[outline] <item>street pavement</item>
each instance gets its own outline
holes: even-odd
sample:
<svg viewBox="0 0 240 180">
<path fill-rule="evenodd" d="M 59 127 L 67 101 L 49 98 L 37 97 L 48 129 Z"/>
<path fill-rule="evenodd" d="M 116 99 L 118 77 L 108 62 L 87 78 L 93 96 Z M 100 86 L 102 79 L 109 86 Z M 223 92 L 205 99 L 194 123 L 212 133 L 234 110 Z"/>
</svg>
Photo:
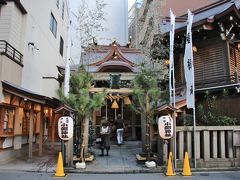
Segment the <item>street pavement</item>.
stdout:
<svg viewBox="0 0 240 180">
<path fill-rule="evenodd" d="M 136 174 L 67 174 L 67 176 L 63 178 L 58 178 L 58 179 L 79 180 L 83 179 L 86 180 L 118 180 L 147 180 L 145 179 L 152 180 L 187 180 L 191 179 L 192 180 L 239 180 L 240 175 L 240 171 L 235 171 L 233 172 L 228 172 L 198 173 L 194 173 L 194 175 L 190 177 L 182 177 L 182 176 L 178 174 L 177 176 L 171 177 L 166 177 L 165 175 L 158 173 Z M 56 179 L 53 174 L 49 173 L 21 172 L 12 172 L 0 171 L 0 179 L 3 180 L 49 180 Z"/>
<path fill-rule="evenodd" d="M 87 162 L 87 167 L 84 169 L 77 169 L 73 167 L 65 167 L 64 172 L 74 177 L 74 174 L 126 174 L 161 174 L 161 177 L 165 172 L 166 167 L 161 167 L 159 166 L 151 168 L 146 168 L 144 164 L 137 162 L 136 158 L 136 154 L 141 152 L 141 142 L 125 142 L 125 145 L 119 146 L 112 144 L 109 152 L 109 156 L 100 156 L 101 152 L 100 149 L 92 148 L 89 150 L 93 152 L 95 159 L 91 162 Z M 50 176 L 55 174 L 58 156 L 58 152 L 60 151 L 60 146 L 56 146 L 54 151 L 48 146 L 44 147 L 43 156 L 38 156 L 38 152 L 36 146 L 34 149 L 32 162 L 28 162 L 28 151 L 27 146 L 22 150 L 21 155 L 13 160 L 8 162 L 0 163 L 0 180 L 3 180 L 2 175 L 6 172 L 20 173 L 21 175 L 28 176 L 28 175 L 24 173 L 36 173 L 36 176 L 44 176 L 37 173 L 45 173 L 44 177 L 48 177 L 48 172 Z M 202 179 L 208 179 L 212 175 L 207 172 L 218 170 L 219 173 L 227 169 L 201 169 L 192 169 L 193 175 Z M 230 177 L 235 178 L 235 174 L 238 174 L 240 169 L 235 168 L 233 173 L 227 171 L 226 175 L 220 176 L 218 180 L 226 176 Z M 183 169 L 176 169 L 177 174 L 181 173 Z M 228 171 L 233 169 L 229 167 Z M 240 179 L 240 175 L 239 177 L 236 179 Z M 181 176 L 177 176 L 182 178 Z"/>
<path fill-rule="evenodd" d="M 109 156 L 100 156 L 101 152 L 100 150 L 93 147 L 89 150 L 93 152 L 95 159 L 91 162 L 87 162 L 87 167 L 84 169 L 76 169 L 73 167 L 65 167 L 65 172 L 78 173 L 131 173 L 156 172 L 160 172 L 161 169 L 156 167 L 154 168 L 146 168 L 143 163 L 138 163 L 136 160 L 136 154 L 141 153 L 141 142 L 125 142 L 125 145 L 118 146 L 112 143 L 111 148 L 109 152 Z M 28 150 L 27 148 L 22 150 L 22 154 L 18 157 L 9 162 L 0 164 L 0 170 L 14 171 L 29 172 L 37 172 L 54 173 L 56 170 L 58 151 L 60 151 L 60 147 L 57 147 L 59 150 L 51 150 L 49 146 L 44 148 L 43 156 L 38 156 L 37 146 L 34 148 L 33 157 L 33 161 L 29 162 L 27 158 L 28 154 L 27 155 Z"/>
</svg>

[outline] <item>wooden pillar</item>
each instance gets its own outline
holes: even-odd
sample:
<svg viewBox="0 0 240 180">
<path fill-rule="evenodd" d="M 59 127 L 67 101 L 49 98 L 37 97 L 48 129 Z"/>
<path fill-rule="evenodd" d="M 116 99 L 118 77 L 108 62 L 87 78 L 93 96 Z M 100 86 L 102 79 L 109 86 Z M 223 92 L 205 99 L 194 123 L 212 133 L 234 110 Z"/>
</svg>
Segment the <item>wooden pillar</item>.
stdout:
<svg viewBox="0 0 240 180">
<path fill-rule="evenodd" d="M 131 119 L 132 133 L 132 140 L 136 140 L 137 139 L 136 134 L 136 115 L 134 111 L 132 109 L 131 111 L 131 115 L 132 113 Z"/>
<path fill-rule="evenodd" d="M 32 149 L 33 145 L 33 128 L 34 112 L 34 104 L 35 103 L 31 102 L 30 118 L 30 122 L 29 135 L 29 143 L 28 141 L 29 145 L 28 160 L 29 162 L 33 162 L 32 161 L 33 147 Z"/>
<path fill-rule="evenodd" d="M 143 150 L 145 150 L 146 146 L 145 148 L 146 140 L 146 132 L 147 134 L 146 129 L 146 118 L 144 114 L 145 113 L 141 113 L 141 132 L 142 146 Z"/>
<path fill-rule="evenodd" d="M 68 167 L 72 167 L 73 165 L 73 137 L 67 141 L 66 144 L 66 159 L 67 157 L 66 163 Z"/>
<path fill-rule="evenodd" d="M 123 113 L 123 99 L 121 99 L 121 115 L 123 120 L 124 120 Z M 120 104 L 120 101 L 119 102 Z"/>
<path fill-rule="evenodd" d="M 39 154 L 37 155 L 41 156 L 42 154 L 42 153 L 43 147 L 42 149 L 43 143 L 43 130 L 44 116 L 44 107 L 45 106 L 41 105 L 40 120 L 40 126 L 39 141 Z"/>
<path fill-rule="evenodd" d="M 55 135 L 55 126 L 56 118 L 55 113 L 53 113 L 52 120 L 51 133 L 52 131 L 51 138 L 51 149 L 53 150 L 54 149 Z"/>
<path fill-rule="evenodd" d="M 97 127 L 96 126 L 97 119 L 96 112 L 95 110 L 93 113 L 93 127 L 95 131 Z M 101 109 L 100 110 L 101 112 Z M 76 127 L 76 124 L 75 125 Z"/>
<path fill-rule="evenodd" d="M 107 111 L 108 113 L 107 102 L 107 98 L 106 100 L 106 117 L 105 115 L 106 119 L 106 122 L 108 118 L 108 114 Z"/>
<path fill-rule="evenodd" d="M 168 141 L 167 140 L 163 140 L 163 163 L 166 164 L 167 164 L 168 156 Z"/>
</svg>

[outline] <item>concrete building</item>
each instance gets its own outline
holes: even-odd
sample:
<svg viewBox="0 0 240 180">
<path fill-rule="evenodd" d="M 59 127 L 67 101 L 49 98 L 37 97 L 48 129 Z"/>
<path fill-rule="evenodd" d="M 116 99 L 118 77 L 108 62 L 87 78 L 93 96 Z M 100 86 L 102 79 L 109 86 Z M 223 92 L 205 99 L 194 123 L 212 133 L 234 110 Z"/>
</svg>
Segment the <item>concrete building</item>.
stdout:
<svg viewBox="0 0 240 180">
<path fill-rule="evenodd" d="M 202 1 L 194 0 L 192 1 L 188 0 L 184 0 L 180 2 L 176 0 L 144 0 L 140 8 L 138 3 L 136 2 L 132 9 L 129 12 L 129 22 L 128 27 L 129 31 L 129 35 L 132 36 L 132 43 L 134 47 L 141 48 L 146 55 L 153 41 L 154 34 L 159 34 L 161 27 L 159 27 L 161 20 L 165 17 L 169 17 L 169 9 L 171 8 L 175 15 L 179 16 L 183 15 L 187 13 L 187 9 L 193 11 L 212 3 L 219 1 L 220 0 L 200 0 Z M 134 10 L 136 15 L 132 16 Z"/>
<path fill-rule="evenodd" d="M 56 65 L 64 65 L 64 60 L 66 57 L 67 31 L 68 17 L 68 0 L 41 1 L 35 0 L 30 1 L 26 0 L 2 0 L 0 4 L 0 58 L 1 62 L 0 67 L 1 75 L 0 73 L 1 86 L 0 90 L 1 100 L 0 108 L 1 112 L 0 124 L 0 148 L 3 149 L 7 148 L 20 149 L 22 145 L 29 143 L 29 158 L 31 159 L 32 142 L 39 141 L 40 147 L 40 155 L 42 150 L 42 142 L 43 134 L 47 135 L 49 126 L 51 126 L 52 110 L 56 107 L 57 102 L 53 97 L 57 97 L 56 91 L 59 87 L 60 83 L 60 79 Z"/>
<path fill-rule="evenodd" d="M 131 38 L 131 41 L 132 47 L 139 48 L 139 44 L 138 35 L 139 31 L 138 27 L 139 11 L 140 8 L 142 3 L 136 1 L 131 8 L 128 13 L 128 33 Z"/>
<path fill-rule="evenodd" d="M 47 80 L 42 77 L 58 77 L 58 71 L 55 65 L 64 64 L 64 59 L 66 56 L 67 32 L 68 15 L 67 2 L 66 0 L 58 1 L 32 1 L 30 2 L 25 0 L 18 3 L 9 2 L 1 7 L 0 39 L 5 40 L 16 49 L 24 55 L 22 59 L 24 68 L 22 68 L 22 76 L 21 80 L 18 84 L 25 88 L 37 93 L 50 96 L 49 97 L 56 96 L 56 90 L 59 86 L 59 83 L 54 79 Z M 16 4 L 22 7 L 21 11 Z M 60 53 L 60 44 L 61 42 L 62 49 Z M 38 8 L 43 7 L 45 8 Z"/>
<path fill-rule="evenodd" d="M 114 38 L 116 40 L 121 44 L 124 45 L 127 43 L 128 39 L 128 24 L 127 26 L 128 20 L 128 1 L 126 0 L 104 0 L 104 3 L 106 3 L 105 10 L 104 8 L 105 14 L 105 18 L 106 20 L 102 22 L 102 24 L 105 29 L 104 31 L 98 33 L 97 37 L 98 41 L 99 44 L 110 45 Z M 89 2 L 89 7 L 91 8 L 95 6 L 95 2 L 93 1 L 87 1 L 88 4 Z"/>
</svg>

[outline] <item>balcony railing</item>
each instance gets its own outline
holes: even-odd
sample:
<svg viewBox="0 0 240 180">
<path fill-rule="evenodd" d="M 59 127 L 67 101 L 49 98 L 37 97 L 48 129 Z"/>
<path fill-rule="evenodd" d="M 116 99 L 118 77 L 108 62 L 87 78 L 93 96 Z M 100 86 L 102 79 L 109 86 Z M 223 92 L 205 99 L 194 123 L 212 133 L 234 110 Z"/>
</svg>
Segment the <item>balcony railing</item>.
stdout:
<svg viewBox="0 0 240 180">
<path fill-rule="evenodd" d="M 235 75 L 232 75 L 228 76 L 224 76 L 212 78 L 208 78 L 201 80 L 196 81 L 195 84 L 195 88 L 197 89 L 213 87 L 220 86 L 224 86 L 233 84 L 238 83 L 238 79 Z"/>
<path fill-rule="evenodd" d="M 195 90 L 198 91 L 204 90 L 217 88 L 231 86 L 238 84 L 239 84 L 240 80 L 240 76 L 236 75 L 230 75 L 228 76 L 224 76 L 212 78 L 208 78 L 200 80 L 196 80 L 195 83 Z M 176 95 L 184 91 L 186 84 L 179 83 L 177 84 L 176 85 Z"/>
<path fill-rule="evenodd" d="M 23 66 L 23 61 L 22 63 L 23 57 L 23 55 L 11 45 L 6 41 L 4 40 L 0 40 L 0 54 L 3 55 L 7 56 L 9 58 L 18 64 L 22 66 Z"/>
</svg>

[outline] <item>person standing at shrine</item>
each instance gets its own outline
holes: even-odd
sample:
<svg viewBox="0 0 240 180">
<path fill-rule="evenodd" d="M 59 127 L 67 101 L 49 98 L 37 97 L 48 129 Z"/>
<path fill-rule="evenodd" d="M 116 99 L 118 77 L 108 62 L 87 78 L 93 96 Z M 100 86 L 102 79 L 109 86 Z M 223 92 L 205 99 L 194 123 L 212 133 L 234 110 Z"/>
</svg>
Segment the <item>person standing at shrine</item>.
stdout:
<svg viewBox="0 0 240 180">
<path fill-rule="evenodd" d="M 106 149 L 106 153 L 107 157 L 109 155 L 110 143 L 110 128 L 107 121 L 104 121 L 102 124 L 102 126 L 100 132 L 101 137 L 102 141 L 100 145 L 101 151 L 101 156 L 104 156 L 104 149 Z"/>
<path fill-rule="evenodd" d="M 123 138 L 124 128 L 124 124 L 123 120 L 120 113 L 119 115 L 118 113 L 117 118 L 115 122 L 117 135 L 117 141 L 118 145 L 122 145 L 123 143 Z"/>
</svg>

